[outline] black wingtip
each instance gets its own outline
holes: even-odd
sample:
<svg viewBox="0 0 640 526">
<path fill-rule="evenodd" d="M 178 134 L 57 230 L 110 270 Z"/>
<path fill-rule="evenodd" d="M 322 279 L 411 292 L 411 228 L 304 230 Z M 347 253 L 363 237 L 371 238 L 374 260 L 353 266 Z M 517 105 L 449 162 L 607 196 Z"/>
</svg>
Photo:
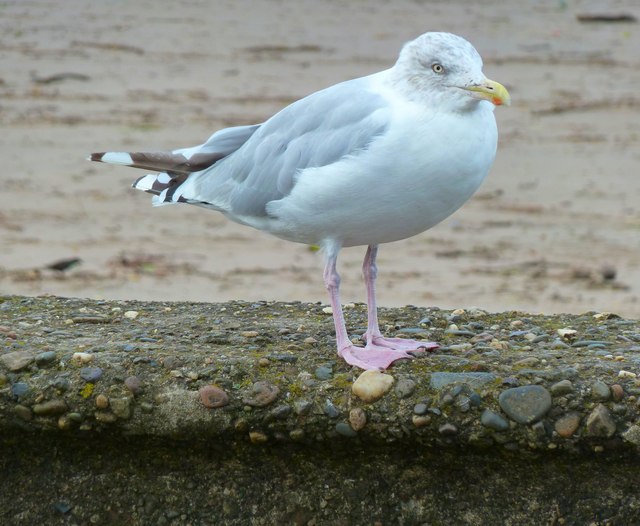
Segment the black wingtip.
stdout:
<svg viewBox="0 0 640 526">
<path fill-rule="evenodd" d="M 87 159 L 87 160 L 101 162 L 102 160 L 103 155 L 104 157 L 105 152 L 100 152 L 98 153 L 92 153 Z"/>
</svg>

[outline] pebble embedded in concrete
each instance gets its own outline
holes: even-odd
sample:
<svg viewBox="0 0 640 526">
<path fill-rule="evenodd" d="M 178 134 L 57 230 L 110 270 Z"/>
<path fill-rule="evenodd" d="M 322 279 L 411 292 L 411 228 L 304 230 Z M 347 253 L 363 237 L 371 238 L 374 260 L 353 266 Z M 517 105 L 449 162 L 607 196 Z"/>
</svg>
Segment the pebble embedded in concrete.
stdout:
<svg viewBox="0 0 640 526">
<path fill-rule="evenodd" d="M 23 382 L 15 382 L 11 387 L 11 393 L 14 399 L 18 400 L 28 394 L 30 390 L 29 386 Z"/>
<path fill-rule="evenodd" d="M 203 406 L 209 408 L 218 408 L 223 407 L 229 403 L 229 398 L 227 393 L 222 389 L 216 386 L 211 385 L 207 385 L 199 388 L 199 399 Z"/>
<path fill-rule="evenodd" d="M 367 370 L 360 375 L 352 385 L 352 392 L 360 399 L 367 403 L 375 402 L 384 396 L 391 388 L 394 382 L 393 376 L 381 372 L 377 370 Z"/>
<path fill-rule="evenodd" d="M 573 392 L 573 385 L 571 381 L 567 379 L 564 379 L 554 384 L 550 387 L 550 391 L 553 396 L 559 396 L 571 393 Z"/>
<path fill-rule="evenodd" d="M 136 376 L 129 376 L 123 381 L 128 390 L 135 396 L 139 394 L 142 390 L 142 383 L 140 379 Z"/>
<path fill-rule="evenodd" d="M 278 396 L 279 392 L 279 388 L 276 386 L 266 381 L 259 381 L 254 383 L 248 395 L 243 400 L 244 403 L 253 407 L 264 407 L 274 402 Z"/>
<path fill-rule="evenodd" d="M 120 397 L 118 398 L 111 398 L 110 403 L 111 409 L 114 415 L 119 418 L 125 420 L 130 418 L 131 414 L 131 398 L 127 397 Z"/>
<path fill-rule="evenodd" d="M 94 358 L 93 354 L 82 352 L 77 352 L 72 355 L 71 362 L 76 365 L 80 365 L 85 364 L 92 362 Z"/>
<path fill-rule="evenodd" d="M 416 382 L 411 379 L 407 378 L 401 378 L 396 384 L 394 390 L 396 394 L 399 398 L 406 398 L 412 395 L 416 388 Z"/>
<path fill-rule="evenodd" d="M 588 416 L 586 424 L 587 433 L 589 436 L 610 438 L 616 432 L 616 424 L 612 417 L 608 408 L 602 404 L 598 404 Z"/>
<path fill-rule="evenodd" d="M 98 409 L 104 409 L 108 408 L 109 404 L 109 400 L 107 396 L 103 394 L 100 394 L 96 396 L 95 400 L 95 404 Z"/>
<path fill-rule="evenodd" d="M 604 381 L 598 380 L 592 384 L 591 389 L 591 393 L 593 397 L 597 400 L 606 401 L 611 397 L 611 392 L 609 387 Z"/>
<path fill-rule="evenodd" d="M 80 374 L 81 378 L 87 382 L 96 382 L 101 378 L 103 374 L 103 370 L 99 367 L 85 367 L 80 370 Z"/>
<path fill-rule="evenodd" d="M 28 351 L 15 351 L 0 355 L 0 363 L 10 371 L 15 372 L 19 371 L 29 366 L 35 359 L 34 355 Z"/>
<path fill-rule="evenodd" d="M 340 410 L 336 407 L 330 399 L 326 399 L 323 409 L 324 409 L 324 413 L 330 418 L 337 418 L 341 414 Z"/>
<path fill-rule="evenodd" d="M 33 407 L 33 413 L 38 416 L 45 416 L 58 415 L 63 413 L 67 411 L 68 407 L 65 401 L 61 399 L 54 399 L 35 404 Z"/>
<path fill-rule="evenodd" d="M 339 422 L 341 423 L 336 424 L 335 429 L 337 433 L 343 436 L 350 438 L 356 437 L 357 433 L 348 423 L 344 422 Z"/>
<path fill-rule="evenodd" d="M 528 385 L 509 389 L 502 392 L 499 397 L 499 404 L 503 411 L 512 419 L 521 424 L 530 424 L 542 418 L 548 411 L 551 407 L 552 403 L 551 395 L 547 389 L 538 385 Z"/>
<path fill-rule="evenodd" d="M 36 364 L 41 367 L 51 363 L 56 359 L 57 355 L 56 351 L 46 351 L 36 355 L 35 358 Z"/>
<path fill-rule="evenodd" d="M 485 409 L 481 416 L 481 422 L 484 426 L 497 431 L 506 431 L 509 427 L 509 423 L 500 415 L 489 409 Z"/>
<path fill-rule="evenodd" d="M 577 430 L 579 426 L 581 421 L 581 416 L 577 413 L 569 413 L 559 418 L 556 422 L 554 426 L 555 431 L 563 438 L 568 438 L 572 436 Z"/>
<path fill-rule="evenodd" d="M 251 443 L 256 444 L 262 444 L 267 442 L 268 440 L 268 436 L 264 433 L 260 431 L 250 431 L 249 436 Z"/>
<path fill-rule="evenodd" d="M 361 408 L 353 408 L 349 413 L 349 422 L 351 426 L 355 431 L 359 431 L 364 428 L 367 422 L 366 412 Z"/>
</svg>

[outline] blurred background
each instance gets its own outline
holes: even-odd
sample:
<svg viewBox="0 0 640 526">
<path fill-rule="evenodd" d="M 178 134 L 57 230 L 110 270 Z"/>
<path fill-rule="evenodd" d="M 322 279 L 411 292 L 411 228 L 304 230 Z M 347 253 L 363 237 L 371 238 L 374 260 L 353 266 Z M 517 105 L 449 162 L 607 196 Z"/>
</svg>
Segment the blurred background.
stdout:
<svg viewBox="0 0 640 526">
<path fill-rule="evenodd" d="M 196 0 L 0 1 L 0 150 L 2 157 L 0 204 L 0 294 L 50 294 L 115 299 L 224 301 L 228 299 L 325 301 L 321 254 L 230 222 L 218 214 L 189 206 L 151 208 L 150 196 L 130 189 L 131 182 L 145 172 L 86 162 L 89 152 L 109 150 L 162 150 L 199 144 L 220 127 L 261 122 L 290 102 L 329 85 L 391 67 L 403 43 L 428 30 L 446 30 L 469 38 L 484 58 L 486 75 L 508 86 L 514 105 L 496 110 L 500 133 L 498 157 L 490 176 L 473 200 L 447 221 L 422 235 L 380 248 L 379 300 L 382 306 L 412 305 L 554 312 L 609 311 L 640 318 L 640 26 L 638 1 L 408 1 L 367 2 L 352 0 L 314 1 Z M 340 262 L 343 302 L 365 301 L 360 269 L 364 247 L 343 250 Z"/>
</svg>

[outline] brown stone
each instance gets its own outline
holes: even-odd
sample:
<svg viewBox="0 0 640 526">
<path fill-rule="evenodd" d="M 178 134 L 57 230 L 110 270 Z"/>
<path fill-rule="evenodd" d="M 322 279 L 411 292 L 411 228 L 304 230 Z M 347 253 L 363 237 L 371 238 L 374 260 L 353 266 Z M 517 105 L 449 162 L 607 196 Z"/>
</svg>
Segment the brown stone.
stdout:
<svg viewBox="0 0 640 526">
<path fill-rule="evenodd" d="M 367 422 L 366 412 L 361 408 L 355 408 L 350 410 L 349 417 L 349 422 L 353 430 L 357 432 L 364 428 Z"/>
<path fill-rule="evenodd" d="M 254 383 L 248 396 L 243 399 L 243 402 L 248 405 L 254 407 L 263 407 L 268 405 L 275 401 L 279 393 L 279 388 L 265 381 L 259 381 Z"/>
<path fill-rule="evenodd" d="M 614 400 L 614 401 L 618 402 L 622 400 L 625 396 L 625 392 L 622 386 L 618 384 L 612 384 L 610 387 L 611 394 Z"/>
<path fill-rule="evenodd" d="M 225 406 L 229 403 L 229 398 L 226 392 L 217 386 L 207 385 L 199 389 L 199 397 L 201 404 L 208 408 L 219 408 Z"/>
<path fill-rule="evenodd" d="M 55 399 L 36 404 L 33 408 L 34 415 L 43 416 L 58 415 L 64 413 L 68 408 L 65 400 Z"/>
<path fill-rule="evenodd" d="M 555 430 L 561 437 L 565 438 L 569 438 L 575 433 L 578 428 L 580 424 L 581 418 L 579 414 L 575 413 L 570 413 L 563 416 L 556 421 L 555 426 Z"/>
</svg>

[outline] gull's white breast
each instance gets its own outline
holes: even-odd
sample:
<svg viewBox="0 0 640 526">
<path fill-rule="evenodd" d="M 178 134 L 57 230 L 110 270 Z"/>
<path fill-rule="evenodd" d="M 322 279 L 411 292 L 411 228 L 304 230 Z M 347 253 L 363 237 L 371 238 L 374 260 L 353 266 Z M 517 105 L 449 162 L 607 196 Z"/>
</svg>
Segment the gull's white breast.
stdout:
<svg viewBox="0 0 640 526">
<path fill-rule="evenodd" d="M 497 131 L 492 104 L 482 101 L 471 111 L 463 113 L 436 113 L 421 108 L 416 104 L 407 104 L 400 108 L 385 134 L 374 141 L 367 150 L 324 167 L 306 169 L 300 173 L 293 191 L 283 199 L 269 203 L 267 210 L 273 219 L 260 227 L 276 235 L 294 241 L 317 245 L 329 239 L 346 246 L 378 244 L 407 238 L 429 229 L 456 211 L 474 194 L 486 176 L 494 160 L 497 146 Z"/>
</svg>

